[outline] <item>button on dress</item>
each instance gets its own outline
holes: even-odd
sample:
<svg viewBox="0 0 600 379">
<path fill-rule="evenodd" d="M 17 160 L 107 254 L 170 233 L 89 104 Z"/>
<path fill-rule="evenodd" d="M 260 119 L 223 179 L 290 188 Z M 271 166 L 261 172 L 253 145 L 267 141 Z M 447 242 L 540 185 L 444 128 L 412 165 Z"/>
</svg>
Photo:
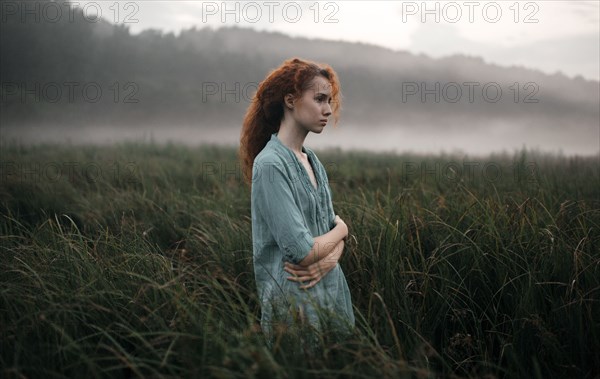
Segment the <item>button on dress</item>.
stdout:
<svg viewBox="0 0 600 379">
<path fill-rule="evenodd" d="M 312 288 L 300 289 L 301 283 L 286 279 L 292 275 L 284 270 L 284 261 L 297 264 L 307 256 L 314 244 L 314 237 L 328 233 L 334 226 L 335 213 L 333 209 L 331 192 L 324 167 L 311 149 L 303 147 L 303 152 L 307 154 L 317 182 L 317 189 L 311 182 L 305 168 L 292 151 L 280 141 L 277 133 L 273 133 L 265 147 L 254 159 L 251 195 L 251 206 L 254 272 L 261 308 L 261 326 L 268 342 L 272 335 L 274 321 L 291 324 L 294 311 L 300 314 L 317 330 L 322 330 L 326 319 L 328 326 L 341 327 L 340 330 L 349 331 L 355 323 L 350 293 L 342 268 L 338 264 Z"/>
</svg>

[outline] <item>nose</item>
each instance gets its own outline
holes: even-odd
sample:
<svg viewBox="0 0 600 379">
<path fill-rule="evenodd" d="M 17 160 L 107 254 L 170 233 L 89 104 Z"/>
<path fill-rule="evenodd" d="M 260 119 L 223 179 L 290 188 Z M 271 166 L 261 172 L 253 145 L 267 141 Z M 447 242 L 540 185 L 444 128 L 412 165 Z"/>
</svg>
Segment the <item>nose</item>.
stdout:
<svg viewBox="0 0 600 379">
<path fill-rule="evenodd" d="M 328 103 L 327 102 L 325 109 L 324 115 L 328 117 L 329 116 L 332 114 L 332 109 L 330 104 Z"/>
</svg>

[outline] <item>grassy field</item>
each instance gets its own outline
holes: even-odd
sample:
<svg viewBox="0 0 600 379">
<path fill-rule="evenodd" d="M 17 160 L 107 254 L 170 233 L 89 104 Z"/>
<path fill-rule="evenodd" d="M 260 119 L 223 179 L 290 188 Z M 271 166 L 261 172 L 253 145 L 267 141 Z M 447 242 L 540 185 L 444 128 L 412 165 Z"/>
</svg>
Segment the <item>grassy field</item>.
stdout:
<svg viewBox="0 0 600 379">
<path fill-rule="evenodd" d="M 335 211 L 347 222 L 351 235 L 340 263 L 346 274 L 357 316 L 357 333 L 347 341 L 332 344 L 324 335 L 322 354 L 312 355 L 299 351 L 293 341 L 266 348 L 258 324 L 260 315 L 253 276 L 249 189 L 243 185 L 235 149 L 210 146 L 190 148 L 180 146 L 129 143 L 111 147 L 42 145 L 25 147 L 3 144 L 1 157 L 0 352 L 1 378 L 114 377 L 205 377 L 236 378 L 373 377 L 598 378 L 600 370 L 600 158 L 569 158 L 524 151 L 482 158 L 443 156 L 378 155 L 330 150 L 317 152 L 330 177 Z"/>
</svg>

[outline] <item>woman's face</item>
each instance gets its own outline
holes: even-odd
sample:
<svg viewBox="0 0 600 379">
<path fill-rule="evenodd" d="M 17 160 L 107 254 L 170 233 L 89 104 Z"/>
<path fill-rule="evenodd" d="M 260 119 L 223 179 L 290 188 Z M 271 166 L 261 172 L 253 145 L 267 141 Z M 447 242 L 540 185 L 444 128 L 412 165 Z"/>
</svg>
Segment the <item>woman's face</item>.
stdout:
<svg viewBox="0 0 600 379">
<path fill-rule="evenodd" d="M 309 131 L 317 133 L 321 133 L 328 121 L 328 117 L 332 114 L 331 104 L 331 85 L 327 79 L 321 76 L 316 76 L 311 82 L 309 88 L 305 90 L 301 97 L 294 102 L 294 107 L 291 113 L 297 124 Z"/>
</svg>

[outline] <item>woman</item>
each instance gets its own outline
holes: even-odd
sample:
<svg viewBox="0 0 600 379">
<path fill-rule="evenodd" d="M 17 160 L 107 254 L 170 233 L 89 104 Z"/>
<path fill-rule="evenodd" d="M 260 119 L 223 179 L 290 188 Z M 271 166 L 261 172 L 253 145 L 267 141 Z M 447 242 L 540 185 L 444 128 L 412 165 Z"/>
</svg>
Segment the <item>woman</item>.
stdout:
<svg viewBox="0 0 600 379">
<path fill-rule="evenodd" d="M 259 86 L 244 119 L 240 147 L 240 155 L 245 181 L 250 179 L 254 270 L 262 314 L 261 326 L 271 344 L 275 323 L 288 326 L 294 325 L 293 320 L 299 320 L 322 332 L 351 332 L 355 322 L 349 290 L 344 274 L 338 263 L 343 251 L 348 230 L 343 220 L 333 212 L 331 193 L 325 169 L 313 151 L 302 145 L 309 132 L 321 134 L 331 114 L 338 121 L 341 95 L 337 75 L 331 67 L 295 58 L 285 61 L 280 67 L 272 71 Z"/>
</svg>

